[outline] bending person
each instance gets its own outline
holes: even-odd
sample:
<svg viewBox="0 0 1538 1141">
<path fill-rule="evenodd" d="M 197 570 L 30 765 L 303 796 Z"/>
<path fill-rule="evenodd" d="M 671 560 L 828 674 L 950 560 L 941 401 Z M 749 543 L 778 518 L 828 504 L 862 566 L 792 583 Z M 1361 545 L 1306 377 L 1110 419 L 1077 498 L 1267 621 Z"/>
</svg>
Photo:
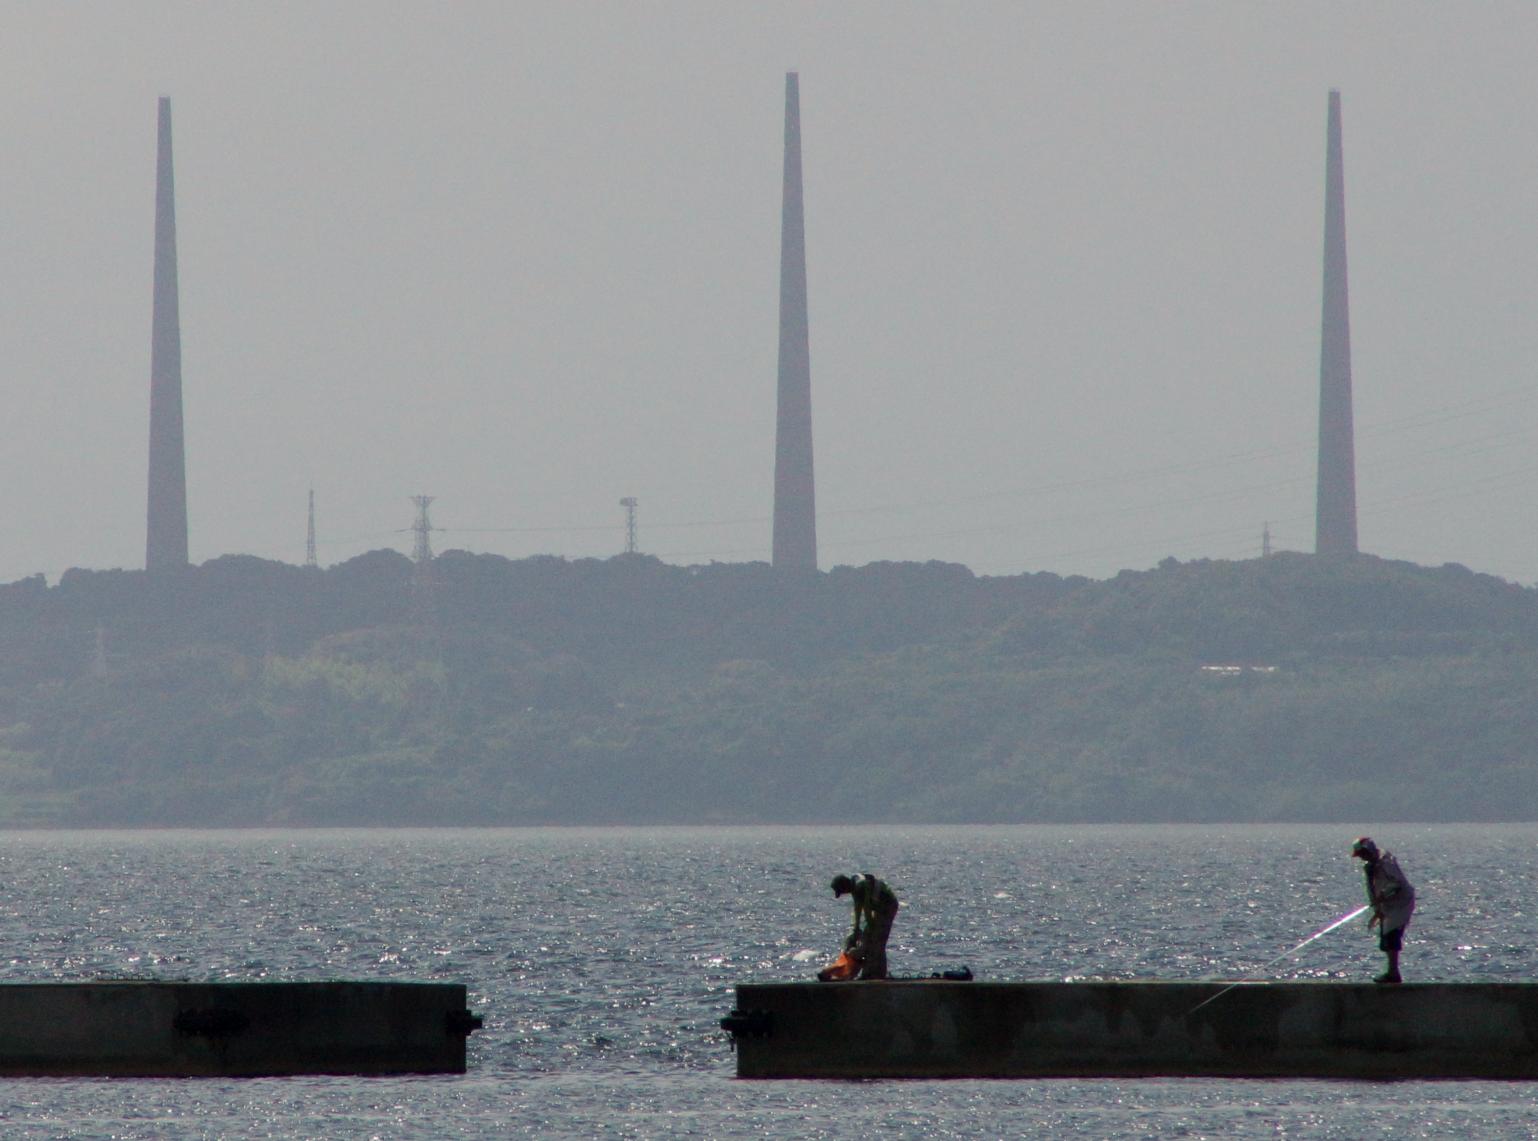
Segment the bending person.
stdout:
<svg viewBox="0 0 1538 1141">
<path fill-rule="evenodd" d="M 900 906 L 896 895 L 888 885 L 872 874 L 867 873 L 854 876 L 837 875 L 830 884 L 836 898 L 849 894 L 853 901 L 853 929 L 845 941 L 845 948 L 861 960 L 860 980 L 874 980 L 887 978 L 886 947 L 894 920 Z"/>
</svg>

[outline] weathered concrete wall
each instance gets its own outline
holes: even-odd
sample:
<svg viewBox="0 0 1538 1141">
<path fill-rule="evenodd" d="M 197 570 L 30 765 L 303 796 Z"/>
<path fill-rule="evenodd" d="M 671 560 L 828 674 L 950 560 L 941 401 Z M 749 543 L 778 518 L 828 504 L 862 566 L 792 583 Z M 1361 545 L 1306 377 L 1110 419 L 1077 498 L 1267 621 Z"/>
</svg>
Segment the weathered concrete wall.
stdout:
<svg viewBox="0 0 1538 1141">
<path fill-rule="evenodd" d="M 740 985 L 737 989 L 739 1031 L 734 1035 L 740 1076 L 763 1078 L 1142 1076 L 1305 1076 L 1361 1078 L 1538 1078 L 1538 984 L 1451 984 L 1243 983 L 1201 1006 L 1229 984 L 1168 982 L 997 983 L 925 981 Z"/>
<path fill-rule="evenodd" d="M 276 983 L 123 982 L 0 984 L 0 1076 L 236 1076 L 318 1074 L 453 1073 L 465 1071 L 465 1037 L 474 1024 L 466 1010 L 466 989 L 459 984 L 358 982 Z"/>
</svg>

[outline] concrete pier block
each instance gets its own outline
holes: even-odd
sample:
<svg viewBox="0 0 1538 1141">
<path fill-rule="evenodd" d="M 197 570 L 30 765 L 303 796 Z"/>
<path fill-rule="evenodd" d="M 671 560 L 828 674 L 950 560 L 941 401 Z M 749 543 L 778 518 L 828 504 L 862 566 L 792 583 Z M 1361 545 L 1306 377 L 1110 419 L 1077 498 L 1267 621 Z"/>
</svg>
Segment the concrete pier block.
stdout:
<svg viewBox="0 0 1538 1141">
<path fill-rule="evenodd" d="M 445 983 L 335 982 L 190 983 L 135 980 L 79 983 L 0 984 L 0 1076 L 268 1076 L 312 1074 L 464 1073 L 466 1037 L 481 1021 L 467 1011 L 465 986 Z"/>
<path fill-rule="evenodd" d="M 1410 984 L 1395 986 L 1329 982 L 1222 983 L 1137 981 L 988 983 L 923 980 L 845 983 L 744 984 L 737 988 L 737 1008 L 722 1025 L 733 1032 L 738 1076 L 757 1078 L 862 1078 L 1175 1076 L 1538 1079 L 1538 983 Z"/>
</svg>

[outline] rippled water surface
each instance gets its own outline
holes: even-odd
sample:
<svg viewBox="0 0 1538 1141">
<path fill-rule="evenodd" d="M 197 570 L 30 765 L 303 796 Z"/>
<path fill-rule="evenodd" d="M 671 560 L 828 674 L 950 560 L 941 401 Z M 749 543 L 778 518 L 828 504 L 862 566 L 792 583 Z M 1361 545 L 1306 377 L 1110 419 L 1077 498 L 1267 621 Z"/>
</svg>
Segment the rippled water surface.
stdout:
<svg viewBox="0 0 1538 1141">
<path fill-rule="evenodd" d="M 1227 827 L 1077 827 L 24 833 L 0 835 L 0 969 L 7 980 L 100 978 L 452 980 L 466 983 L 486 1028 L 471 1038 L 465 1077 L 220 1080 L 0 1080 L 0 1133 L 7 1137 L 493 1137 L 509 1135 L 759 1137 L 1389 1137 L 1538 1136 L 1538 1087 L 1520 1083 L 1380 1083 L 1206 1080 L 925 1082 L 738 1082 L 719 1019 L 731 1006 L 735 982 L 806 979 L 837 949 L 849 916 L 825 886 L 835 871 L 877 871 L 903 898 L 890 953 L 894 974 L 921 974 L 966 964 L 981 978 L 1236 977 L 1258 969 L 1363 901 L 1359 867 L 1347 855 L 1351 831 L 1319 826 Z M 1403 962 L 1409 979 L 1531 979 L 1538 924 L 1538 826 L 1385 826 L 1372 830 L 1416 883 L 1421 900 Z M 1268 976 L 1365 978 L 1381 969 L 1373 938 L 1354 922 L 1264 970 Z"/>
</svg>

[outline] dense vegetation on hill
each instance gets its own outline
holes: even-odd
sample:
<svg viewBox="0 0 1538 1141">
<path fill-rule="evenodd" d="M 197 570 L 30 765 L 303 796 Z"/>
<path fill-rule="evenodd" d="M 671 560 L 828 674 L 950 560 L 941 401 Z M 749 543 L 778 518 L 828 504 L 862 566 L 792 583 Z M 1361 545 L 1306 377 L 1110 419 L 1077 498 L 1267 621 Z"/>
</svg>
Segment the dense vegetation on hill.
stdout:
<svg viewBox="0 0 1538 1141">
<path fill-rule="evenodd" d="M 1166 563 L 1101 582 L 1043 574 L 983 579 L 954 564 L 878 564 L 817 574 L 782 574 L 761 563 L 678 568 L 641 555 L 582 561 L 444 553 L 432 565 L 430 586 L 399 553 L 375 552 L 325 570 L 227 556 L 175 575 L 71 570 L 52 588 L 39 577 L 0 587 L 0 823 L 50 825 L 486 824 L 616 822 L 1534 819 L 1538 814 L 1538 592 L 1460 568 L 1293 555 L 1243 562 Z"/>
</svg>

